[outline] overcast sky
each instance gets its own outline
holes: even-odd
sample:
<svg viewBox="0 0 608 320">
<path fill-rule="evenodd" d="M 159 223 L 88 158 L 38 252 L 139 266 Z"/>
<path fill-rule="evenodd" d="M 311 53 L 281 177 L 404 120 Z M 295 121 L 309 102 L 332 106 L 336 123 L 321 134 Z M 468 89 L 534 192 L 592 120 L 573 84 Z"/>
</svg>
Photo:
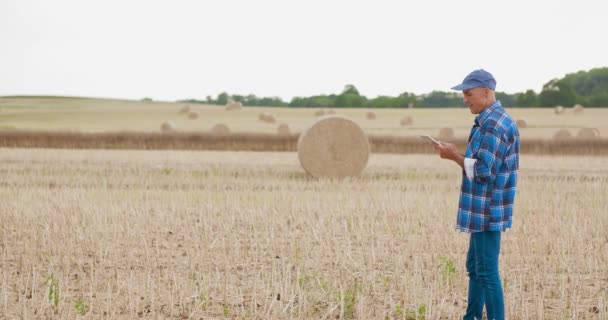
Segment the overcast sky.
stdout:
<svg viewBox="0 0 608 320">
<path fill-rule="evenodd" d="M 384 0 L 362 1 L 312 0 L 300 1 L 278 0 L 157 1 L 151 0 L 0 0 L 0 95 L 62 95 L 165 100 L 205 97 L 223 92 L 281 97 L 287 101 L 294 96 L 339 93 L 346 84 L 354 84 L 365 96 L 396 95 L 405 91 L 421 94 L 436 90 L 446 90 L 460 82 L 472 69 L 483 68 L 493 73 L 498 82 L 497 90 L 512 93 L 532 89 L 538 92 L 547 81 L 576 71 L 608 66 L 608 1 L 518 0 L 514 1 Z"/>
</svg>

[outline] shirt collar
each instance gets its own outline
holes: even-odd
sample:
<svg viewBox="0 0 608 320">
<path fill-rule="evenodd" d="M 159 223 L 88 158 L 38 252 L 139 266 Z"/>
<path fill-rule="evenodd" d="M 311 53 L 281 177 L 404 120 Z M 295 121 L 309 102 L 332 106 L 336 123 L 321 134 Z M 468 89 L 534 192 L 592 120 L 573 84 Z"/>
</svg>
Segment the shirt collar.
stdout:
<svg viewBox="0 0 608 320">
<path fill-rule="evenodd" d="M 497 100 L 485 109 L 478 115 L 475 118 L 475 126 L 479 126 L 483 125 L 483 123 L 496 108 L 501 107 L 502 107 L 500 102 L 501 101 Z"/>
</svg>

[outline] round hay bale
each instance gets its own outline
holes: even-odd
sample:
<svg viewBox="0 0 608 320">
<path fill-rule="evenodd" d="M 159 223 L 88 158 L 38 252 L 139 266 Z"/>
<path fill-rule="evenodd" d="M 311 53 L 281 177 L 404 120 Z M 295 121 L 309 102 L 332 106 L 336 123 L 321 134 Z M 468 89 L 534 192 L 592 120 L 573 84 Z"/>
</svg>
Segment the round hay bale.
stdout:
<svg viewBox="0 0 608 320">
<path fill-rule="evenodd" d="M 210 131 L 214 134 L 226 134 L 230 133 L 230 130 L 228 126 L 220 123 L 213 126 Z"/>
<path fill-rule="evenodd" d="M 369 111 L 368 113 L 367 111 L 366 118 L 370 120 L 374 120 L 376 119 L 376 115 L 373 111 Z"/>
<path fill-rule="evenodd" d="M 290 129 L 288 125 L 284 123 L 281 123 L 277 128 L 277 133 L 280 135 L 287 135 L 291 134 L 291 133 Z"/>
<path fill-rule="evenodd" d="M 260 115 L 260 119 L 264 122 L 267 123 L 276 123 L 276 118 L 274 116 L 270 114 L 263 113 Z"/>
<path fill-rule="evenodd" d="M 413 120 L 411 116 L 404 116 L 401 120 L 400 122 L 402 126 L 409 126 L 413 124 Z"/>
<path fill-rule="evenodd" d="M 189 113 L 191 109 L 190 106 L 186 105 L 184 106 L 179 110 L 179 114 L 185 114 Z"/>
<path fill-rule="evenodd" d="M 554 110 L 555 114 L 557 114 L 558 115 L 563 113 L 564 111 L 564 107 L 560 105 L 556 106 Z"/>
<path fill-rule="evenodd" d="M 328 115 L 332 115 L 336 114 L 336 113 L 333 109 L 329 109 L 327 112 Z"/>
<path fill-rule="evenodd" d="M 173 122 L 169 121 L 166 121 L 161 124 L 161 128 L 160 128 L 162 133 L 166 133 L 175 132 L 176 130 L 175 124 Z"/>
<path fill-rule="evenodd" d="M 450 140 L 454 139 L 454 131 L 452 128 L 448 127 L 444 127 L 440 129 L 439 132 L 438 136 L 440 140 Z"/>
<path fill-rule="evenodd" d="M 574 114 L 579 114 L 583 113 L 584 109 L 583 105 L 577 104 L 573 106 L 573 110 Z"/>
<path fill-rule="evenodd" d="M 301 133 L 297 144 L 298 155 L 299 161 L 306 172 L 316 177 L 322 177 L 339 178 L 359 175 L 366 166 L 369 158 L 370 150 L 370 145 L 367 137 L 363 130 L 353 121 L 345 117 L 334 115 L 329 115 L 320 118 L 308 128 Z"/>
<path fill-rule="evenodd" d="M 315 112 L 315 116 L 319 117 L 325 115 L 325 111 L 323 109 L 319 109 Z"/>
<path fill-rule="evenodd" d="M 523 128 L 527 128 L 528 126 L 528 122 L 526 118 L 522 117 L 521 118 L 517 118 L 516 123 L 516 124 L 520 129 Z"/>
<path fill-rule="evenodd" d="M 188 118 L 191 119 L 197 119 L 199 116 L 200 115 L 196 112 L 191 112 L 188 114 Z"/>
<path fill-rule="evenodd" d="M 555 132 L 555 133 L 552 138 L 554 140 L 567 140 L 572 139 L 572 135 L 569 130 L 565 129 L 562 128 Z"/>
<path fill-rule="evenodd" d="M 576 138 L 578 139 L 585 140 L 592 140 L 598 138 L 599 138 L 600 134 L 599 129 L 595 128 L 583 128 L 578 131 Z"/>
<path fill-rule="evenodd" d="M 241 102 L 229 101 L 226 105 L 225 110 L 229 111 L 238 110 L 242 109 L 242 105 Z"/>
</svg>

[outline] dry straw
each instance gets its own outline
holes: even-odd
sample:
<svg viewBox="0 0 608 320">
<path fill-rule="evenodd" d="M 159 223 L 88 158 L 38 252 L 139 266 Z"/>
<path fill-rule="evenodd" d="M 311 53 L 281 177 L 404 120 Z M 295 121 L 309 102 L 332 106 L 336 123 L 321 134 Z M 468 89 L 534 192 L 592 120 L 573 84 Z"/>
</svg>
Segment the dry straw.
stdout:
<svg viewBox="0 0 608 320">
<path fill-rule="evenodd" d="M 366 166 L 369 158 L 370 150 L 370 145 L 367 137 L 363 130 L 353 121 L 345 117 L 334 115 L 329 115 L 320 118 L 300 135 L 297 145 L 299 161 L 306 172 L 316 177 L 321 177 L 340 178 L 350 176 L 358 176 Z"/>
<path fill-rule="evenodd" d="M 319 117 L 325 115 L 325 111 L 323 109 L 319 109 L 315 112 L 315 116 Z"/>
<path fill-rule="evenodd" d="M 228 126 L 222 123 L 214 125 L 211 129 L 211 133 L 216 134 L 226 134 L 230 133 L 230 130 Z"/>
<path fill-rule="evenodd" d="M 329 109 L 327 112 L 328 115 L 332 115 L 336 114 L 336 113 L 333 109 Z"/>
<path fill-rule="evenodd" d="M 562 140 L 567 140 L 572 139 L 572 135 L 569 130 L 565 129 L 562 128 L 555 132 L 555 133 L 553 136 L 553 140 L 561 141 Z"/>
<path fill-rule="evenodd" d="M 190 106 L 186 105 L 184 106 L 179 110 L 179 114 L 185 114 L 189 113 L 191 109 L 190 110 Z"/>
<path fill-rule="evenodd" d="M 439 130 L 439 139 L 444 140 L 450 140 L 454 139 L 455 134 L 453 129 L 449 127 L 444 127 Z"/>
<path fill-rule="evenodd" d="M 161 128 L 160 128 L 162 133 L 168 133 L 175 132 L 176 130 L 175 124 L 173 122 L 169 121 L 166 121 L 161 124 Z"/>
<path fill-rule="evenodd" d="M 225 110 L 230 111 L 236 110 L 240 110 L 242 109 L 242 105 L 241 102 L 230 101 L 226 104 L 225 109 Z"/>
<path fill-rule="evenodd" d="M 400 122 L 402 126 L 409 126 L 413 124 L 413 120 L 411 116 L 404 116 L 401 120 Z"/>
<path fill-rule="evenodd" d="M 554 108 L 554 110 L 555 114 L 559 115 L 563 113 L 564 113 L 564 107 L 560 105 L 559 105 Z"/>
<path fill-rule="evenodd" d="M 584 110 L 584 107 L 582 105 L 578 104 L 577 104 L 573 106 L 573 110 L 574 114 L 582 114 Z"/>
<path fill-rule="evenodd" d="M 291 134 L 291 133 L 290 129 L 288 125 L 284 123 L 281 123 L 277 128 L 277 133 L 280 135 L 287 135 Z"/>
<path fill-rule="evenodd" d="M 516 124 L 520 129 L 529 127 L 528 126 L 528 122 L 526 118 L 522 117 L 521 118 L 517 118 L 516 123 Z"/>
<path fill-rule="evenodd" d="M 188 118 L 191 119 L 197 119 L 199 116 L 200 115 L 196 112 L 191 112 L 188 114 Z"/>
<path fill-rule="evenodd" d="M 578 139 L 587 140 L 589 140 L 599 138 L 600 134 L 600 133 L 598 128 L 583 128 L 578 131 L 576 138 Z"/>
<path fill-rule="evenodd" d="M 376 119 L 376 115 L 373 111 L 369 111 L 368 113 L 367 111 L 366 118 L 370 120 L 374 120 Z"/>
</svg>

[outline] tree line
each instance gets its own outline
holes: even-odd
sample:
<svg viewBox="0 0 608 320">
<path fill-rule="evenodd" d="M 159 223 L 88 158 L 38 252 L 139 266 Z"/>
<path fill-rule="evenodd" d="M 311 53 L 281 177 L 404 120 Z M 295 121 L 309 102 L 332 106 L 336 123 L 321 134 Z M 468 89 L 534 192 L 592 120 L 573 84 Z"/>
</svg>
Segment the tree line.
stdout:
<svg viewBox="0 0 608 320">
<path fill-rule="evenodd" d="M 353 84 L 347 84 L 340 94 L 320 95 L 305 97 L 294 97 L 288 102 L 283 100 L 279 97 L 259 97 L 252 94 L 246 95 L 230 94 L 223 92 L 214 97 L 208 95 L 205 100 L 188 99 L 179 102 L 224 105 L 231 101 L 241 102 L 245 106 L 277 106 L 300 107 L 321 107 L 340 108 L 344 107 L 355 108 L 396 108 L 419 107 L 427 108 L 442 107 L 464 107 L 461 93 L 454 91 L 433 91 L 429 93 L 417 95 L 409 92 L 404 92 L 396 96 L 380 96 L 373 98 L 368 98 L 360 93 Z M 506 107 L 553 107 L 559 105 L 566 107 L 570 107 L 576 104 L 580 104 L 586 107 L 608 107 L 608 66 L 569 74 L 560 79 L 553 79 L 543 85 L 541 92 L 537 93 L 533 90 L 511 94 L 503 92 L 496 92 L 497 99 Z"/>
</svg>

